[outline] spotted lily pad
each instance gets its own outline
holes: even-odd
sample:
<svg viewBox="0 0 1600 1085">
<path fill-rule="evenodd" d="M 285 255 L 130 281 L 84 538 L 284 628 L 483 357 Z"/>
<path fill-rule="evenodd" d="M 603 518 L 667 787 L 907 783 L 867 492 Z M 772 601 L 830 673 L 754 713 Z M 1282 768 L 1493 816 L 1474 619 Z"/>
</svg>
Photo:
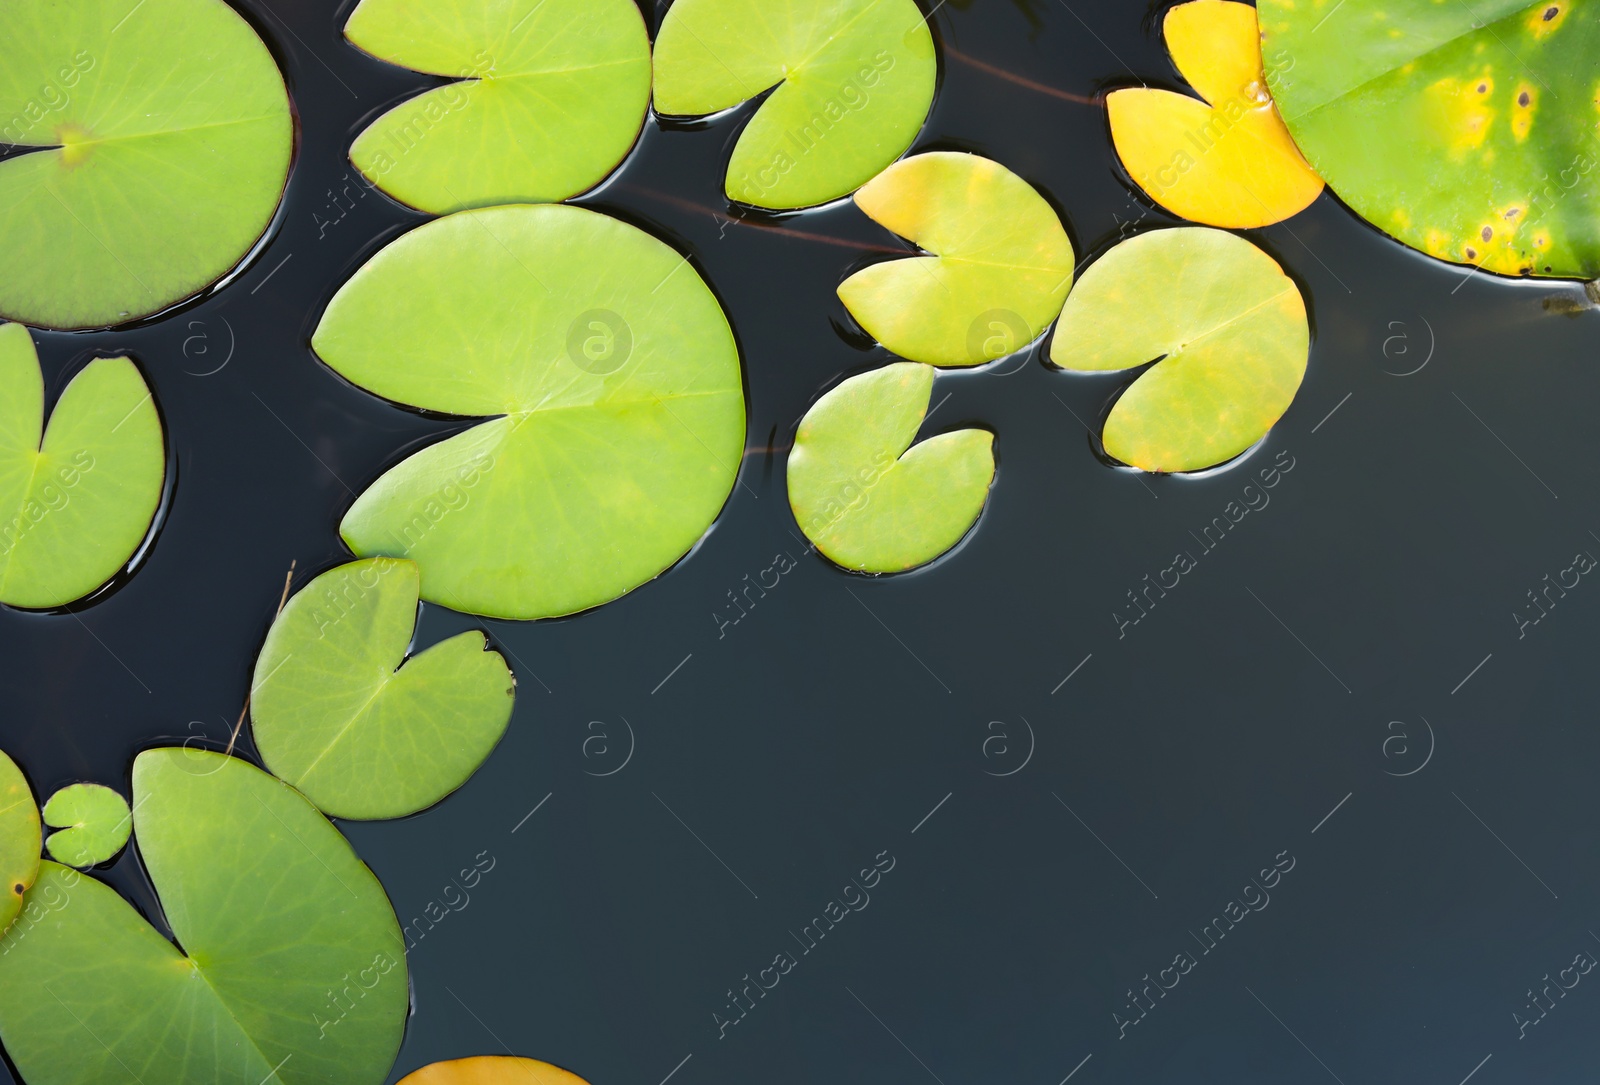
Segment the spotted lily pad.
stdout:
<svg viewBox="0 0 1600 1085">
<path fill-rule="evenodd" d="M 132 830 L 132 816 L 126 800 L 114 790 L 97 784 L 79 783 L 60 789 L 46 803 L 42 812 L 44 823 L 58 831 L 51 833 L 45 844 L 52 858 L 67 866 L 86 868 L 105 862 L 117 854 L 127 842 Z"/>
<path fill-rule="evenodd" d="M 32 324 L 64 328 L 106 327 L 156 313 L 206 288 L 233 268 L 266 230 L 284 189 L 294 140 L 287 89 L 268 50 L 246 21 L 222 0 L 56 0 L 51 3 L 12 3 L 0 7 L 0 142 L 41 149 L 0 163 L 0 315 Z"/>
<path fill-rule="evenodd" d="M 424 1067 L 402 1078 L 399 1085 L 589 1085 L 585 1080 L 559 1067 L 533 1059 L 505 1056 L 479 1056 L 435 1063 Z"/>
<path fill-rule="evenodd" d="M 407 659 L 417 615 L 419 576 L 414 562 L 377 557 L 345 565 L 320 575 L 291 599 L 271 629 L 255 669 L 250 707 L 257 746 L 269 770 L 301 791 L 328 815 L 352 819 L 394 818 L 421 811 L 460 787 L 488 756 L 505 731 L 512 711 L 515 683 L 501 655 L 488 649 L 483 633 L 469 630 Z"/>
<path fill-rule="evenodd" d="M 1115 247 L 1089 267 L 1068 299 L 1052 344 L 1052 362 L 1075 371 L 1121 371 L 1158 361 L 1120 396 L 1105 423 L 1102 442 L 1110 456 L 1150 472 L 1194 471 L 1225 462 L 1256 444 L 1290 406 L 1305 373 L 1309 348 L 1309 324 L 1301 292 L 1270 256 L 1237 235 L 1205 228 L 1180 228 L 1141 234 Z"/>
<path fill-rule="evenodd" d="M 357 385 L 399 403 L 443 413 L 493 419 L 423 450 L 387 472 L 357 500 L 340 529 L 357 555 L 407 557 L 420 565 L 422 598 L 459 610 L 503 618 L 530 619 L 568 614 L 603 604 L 654 578 L 688 552 L 715 519 L 732 489 L 742 457 L 746 412 L 737 347 L 722 309 L 686 257 L 631 225 L 576 207 L 546 204 L 466 211 L 428 223 L 380 251 L 336 294 L 314 335 L 313 348 L 329 365 Z"/>
<path fill-rule="evenodd" d="M 940 366 L 981 365 L 1018 350 L 1038 337 L 1059 314 L 1073 277 L 1075 258 L 1071 243 L 1055 211 L 1029 184 L 997 163 L 971 154 L 939 152 L 915 156 L 895 164 L 855 194 L 856 202 L 868 216 L 932 254 L 874 264 L 844 280 L 837 292 L 858 323 L 890 350 L 912 360 Z"/>
<path fill-rule="evenodd" d="M 595 186 L 620 163 L 637 138 L 648 108 L 651 67 L 649 41 L 639 8 L 630 0 L 361 0 L 345 27 L 346 36 L 364 51 L 391 63 L 460 81 L 426 91 L 384 113 L 355 139 L 350 159 L 372 183 L 402 202 L 434 214 L 497 204 L 560 201 Z"/>
<path fill-rule="evenodd" d="M 19 769 L 8 756 L 0 751 L 0 932 L 4 932 L 18 916 L 26 891 L 35 883 L 40 865 L 41 830 L 39 816 L 30 787 Z"/>
<path fill-rule="evenodd" d="M 995 473 L 992 433 L 975 429 L 951 431 L 912 445 L 927 412 L 935 371 L 922 364 L 901 362 L 846 380 L 821 398 L 801 421 L 787 468 L 790 505 L 802 530 L 824 555 L 845 568 L 868 573 L 896 573 L 928 563 L 955 546 L 975 524 L 985 504 Z"/>
<path fill-rule="evenodd" d="M 385 1079 L 399 1045 L 409 1002 L 403 942 L 397 920 L 377 880 L 333 827 L 292 787 L 236 759 L 192 749 L 155 749 L 139 755 L 133 772 L 138 847 L 177 945 L 158 932 L 109 886 L 47 862 L 27 900 L 42 916 L 17 922 L 0 942 L 0 1039 L 29 1085 L 122 1085 L 131 1080 L 164 1085 L 256 1085 L 271 1080 L 287 1085 L 377 1085 Z"/>
<path fill-rule="evenodd" d="M 675 0 L 664 19 L 656 42 L 654 91 L 656 110 L 665 115 L 698 116 L 724 111 L 776 87 L 741 134 L 728 167 L 725 190 L 732 200 L 767 209 L 791 209 L 821 204 L 850 194 L 907 151 L 931 108 L 937 73 L 934 43 L 923 12 L 913 0 Z"/>
<path fill-rule="evenodd" d="M 96 359 L 73 378 L 60 397 L 45 427 L 43 380 L 31 338 L 22 324 L 0 325 L 0 602 L 22 608 L 55 608 L 90 594 L 123 569 L 148 533 L 160 501 L 165 472 L 165 452 L 161 424 L 149 389 L 132 362 L 125 358 Z"/>
<path fill-rule="evenodd" d="M 1583 0 L 1474 0 L 1470 3 L 1423 0 L 1260 0 L 1263 51 L 1280 111 L 1301 150 L 1333 190 L 1362 217 L 1404 243 L 1436 257 L 1504 274 L 1594 278 L 1600 274 L 1600 149 L 1596 145 L 1600 83 L 1593 58 L 1600 54 L 1600 20 Z"/>
<path fill-rule="evenodd" d="M 1290 217 L 1307 207 L 1322 191 L 1323 183 L 1305 162 L 1275 109 L 1262 64 L 1256 12 L 1250 5 L 1226 0 L 1192 0 L 1167 10 L 1162 28 L 1174 64 L 1205 101 L 1155 88 L 1129 88 L 1111 92 L 1106 103 L 1114 143 L 1124 166 L 1149 197 L 1180 216 L 1210 225 L 1234 228 L 1260 227 Z"/>
</svg>

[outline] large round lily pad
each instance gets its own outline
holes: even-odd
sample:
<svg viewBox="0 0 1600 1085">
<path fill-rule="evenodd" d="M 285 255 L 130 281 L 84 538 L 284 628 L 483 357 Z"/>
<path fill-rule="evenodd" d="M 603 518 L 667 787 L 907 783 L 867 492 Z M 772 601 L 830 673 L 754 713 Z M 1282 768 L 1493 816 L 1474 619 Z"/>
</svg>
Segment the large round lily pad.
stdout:
<svg viewBox="0 0 1600 1085">
<path fill-rule="evenodd" d="M 0 552 L 0 602 L 23 608 L 58 607 L 92 593 L 123 569 L 147 535 L 160 502 L 165 474 L 164 435 L 150 391 L 131 360 L 120 358 L 94 360 L 68 383 L 45 426 L 43 381 L 31 337 L 21 324 L 0 325 Z"/>
<path fill-rule="evenodd" d="M 883 170 L 910 147 L 931 108 L 937 75 L 936 49 L 923 12 L 913 0 L 677 0 L 668 10 L 656 41 L 654 89 L 656 111 L 666 115 L 701 116 L 729 109 L 776 87 L 741 134 L 728 167 L 725 190 L 732 200 L 768 209 L 790 209 L 822 204 L 849 194 Z"/>
<path fill-rule="evenodd" d="M 19 769 L 7 755 L 0 751 L 0 934 L 9 927 L 21 909 L 26 891 L 34 884 L 40 867 L 41 831 L 39 814 L 30 787 Z"/>
<path fill-rule="evenodd" d="M 464 632 L 407 659 L 417 617 L 419 578 L 414 562 L 376 557 L 341 566 L 319 576 L 291 599 L 272 627 L 256 665 L 250 708 L 256 743 L 268 768 L 308 797 L 328 815 L 352 819 L 394 818 L 412 814 L 436 803 L 464 783 L 494 748 L 511 718 L 515 683 L 501 655 L 487 649 L 483 632 Z"/>
<path fill-rule="evenodd" d="M 715 519 L 733 487 L 742 456 L 746 412 L 737 347 L 722 309 L 686 257 L 631 225 L 579 208 L 547 204 L 466 211 L 426 224 L 380 251 L 334 296 L 312 340 L 318 355 L 352 382 L 392 401 L 438 412 L 493 419 L 417 453 L 386 473 L 356 501 L 340 528 L 357 555 L 407 557 L 420 565 L 422 598 L 459 610 L 516 620 L 558 616 L 600 605 L 654 578 L 688 552 Z"/>
<path fill-rule="evenodd" d="M 29 1085 L 257 1085 L 270 1080 L 286 1085 L 376 1085 L 385 1079 L 399 1046 L 409 1000 L 402 933 L 382 888 L 341 835 L 293 788 L 236 759 L 196 750 L 158 749 L 141 754 L 134 767 L 135 822 L 140 851 L 178 945 L 168 941 L 107 885 L 48 862 L 27 897 L 29 912 L 0 941 L 0 1039 Z"/>
<path fill-rule="evenodd" d="M 349 152 L 352 162 L 379 188 L 409 205 L 435 213 L 508 203 L 560 201 L 595 186 L 621 162 L 640 132 L 648 107 L 651 76 L 650 46 L 640 10 L 630 0 L 361 0 L 345 27 L 347 38 L 382 61 L 461 81 L 434 88 L 387 111 L 358 136 Z"/>
<path fill-rule="evenodd" d="M 1073 277 L 1076 254 L 1055 210 L 1026 181 L 990 159 L 964 153 L 934 152 L 899 161 L 856 193 L 855 201 L 869 217 L 933 254 L 883 262 L 854 273 L 839 286 L 838 294 L 856 320 L 891 351 L 912 360 L 940 366 L 980 365 L 1020 349 L 1038 337 L 1059 314 Z"/>
<path fill-rule="evenodd" d="M 820 552 L 842 567 L 869 573 L 897 573 L 931 562 L 961 541 L 980 516 L 995 476 L 992 433 L 970 428 L 944 433 L 912 446 L 929 406 L 935 371 L 923 364 L 903 362 L 850 378 L 821 398 L 802 419 L 787 466 L 790 504 L 799 525 Z"/>
<path fill-rule="evenodd" d="M 1600 147 L 1596 141 L 1600 20 L 1585 0 L 1343 0 L 1260 0 L 1259 11 L 1265 60 L 1280 112 L 1307 159 L 1338 195 L 1368 221 L 1401 241 L 1436 257 L 1504 274 L 1594 278 L 1600 274 Z"/>
<path fill-rule="evenodd" d="M 44 148 L 0 163 L 0 315 L 32 324 L 64 328 L 107 327 L 156 313 L 211 285 L 236 265 L 267 229 L 285 186 L 294 141 L 287 89 L 269 51 L 246 21 L 222 0 L 54 0 L 0 5 L 0 142 Z"/>
<path fill-rule="evenodd" d="M 1062 368 L 1080 371 L 1119 371 L 1157 362 L 1121 395 L 1104 424 L 1104 450 L 1123 462 L 1151 472 L 1194 471 L 1226 462 L 1258 442 L 1289 407 L 1304 377 L 1309 351 L 1309 323 L 1300 290 L 1271 257 L 1240 236 L 1207 228 L 1180 228 L 1143 233 L 1113 248 L 1089 267 L 1068 299 L 1052 344 L 1052 362 Z"/>
</svg>

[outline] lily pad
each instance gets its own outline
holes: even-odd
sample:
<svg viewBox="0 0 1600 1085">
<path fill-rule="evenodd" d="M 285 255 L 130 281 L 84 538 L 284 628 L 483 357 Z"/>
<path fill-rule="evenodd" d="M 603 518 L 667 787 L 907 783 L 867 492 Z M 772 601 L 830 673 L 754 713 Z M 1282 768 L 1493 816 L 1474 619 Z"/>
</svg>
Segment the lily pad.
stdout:
<svg viewBox="0 0 1600 1085">
<path fill-rule="evenodd" d="M 0 751 L 0 932 L 4 932 L 16 918 L 23 904 L 25 892 L 35 883 L 40 866 L 41 832 L 39 816 L 30 787 L 20 770 L 8 756 Z"/>
<path fill-rule="evenodd" d="M 148 534 L 160 502 L 165 474 L 165 453 L 162 427 L 149 389 L 131 360 L 120 358 L 94 360 L 68 383 L 45 427 L 43 380 L 31 336 L 21 324 L 0 325 L 0 603 L 27 608 L 55 608 L 91 594 L 123 569 Z"/>
<path fill-rule="evenodd" d="M 132 1079 L 164 1085 L 258 1085 L 270 1079 L 286 1085 L 376 1085 L 385 1079 L 398 1048 L 409 1003 L 403 937 L 381 885 L 334 828 L 294 789 L 237 759 L 197 750 L 159 749 L 141 753 L 134 766 L 135 824 L 142 856 L 178 945 L 165 938 L 108 886 L 47 861 L 27 901 L 41 910 L 41 921 L 17 923 L 0 942 L 0 1038 L 28 1085 L 122 1085 Z"/>
<path fill-rule="evenodd" d="M 821 204 L 848 195 L 882 171 L 910 147 L 931 108 L 937 75 L 936 49 L 923 12 L 913 0 L 676 0 L 663 21 L 656 41 L 654 92 L 657 112 L 675 116 L 700 116 L 727 110 L 775 88 L 741 134 L 728 167 L 725 190 L 732 200 L 766 209 L 793 209 Z"/>
<path fill-rule="evenodd" d="M 7 4 L 0 11 L 0 142 L 43 149 L 0 161 L 0 315 L 33 324 L 61 328 L 107 327 L 157 313 L 213 284 L 237 264 L 268 228 L 288 178 L 294 125 L 284 82 L 266 46 L 246 21 L 223 0 L 59 0 L 49 4 Z"/>
<path fill-rule="evenodd" d="M 256 665 L 250 705 L 256 742 L 267 767 L 331 816 L 353 819 L 396 818 L 425 809 L 460 787 L 488 756 L 505 731 L 511 715 L 515 682 L 501 655 L 487 649 L 484 633 L 469 630 L 407 659 L 417 617 L 419 573 L 411 561 L 377 558 L 344 565 L 320 575 L 291 599 L 273 625 Z"/>
<path fill-rule="evenodd" d="M 839 296 L 859 324 L 892 352 L 915 361 L 942 366 L 982 365 L 1022 348 L 1039 336 L 1058 315 L 1071 284 L 1075 262 L 1073 247 L 1055 211 L 1029 184 L 996 162 L 967 153 L 937 152 L 915 156 L 895 164 L 857 193 L 854 200 L 869 217 L 933 254 L 873 264 L 848 278 L 838 288 Z"/>
<path fill-rule="evenodd" d="M 344 28 L 348 40 L 379 59 L 429 74 L 461 80 L 426 92 L 387 111 L 356 138 L 349 157 L 367 179 L 398 200 L 422 210 L 442 214 L 470 207 L 565 200 L 596 185 L 621 162 L 638 137 L 648 109 L 651 75 L 649 40 L 639 8 L 630 0 L 361 0 Z"/>
<path fill-rule="evenodd" d="M 589 1085 L 585 1080 L 559 1067 L 533 1059 L 505 1056 L 479 1056 L 435 1063 L 424 1067 L 401 1079 L 399 1085 Z"/>
<path fill-rule="evenodd" d="M 1311 205 L 1324 185 L 1305 161 L 1276 110 L 1262 64 L 1256 12 L 1251 5 L 1224 0 L 1192 0 L 1167 10 L 1162 28 L 1174 64 L 1205 101 L 1159 89 L 1131 88 L 1111 92 L 1106 102 L 1113 139 L 1121 161 L 1141 188 L 1163 207 L 1187 219 L 1220 227 L 1253 228 L 1281 221 Z"/>
<path fill-rule="evenodd" d="M 1053 364 L 1074 371 L 1118 371 L 1160 360 L 1123 392 L 1106 420 L 1102 439 L 1107 454 L 1150 472 L 1194 471 L 1225 462 L 1256 444 L 1288 409 L 1303 379 L 1309 353 L 1309 324 L 1301 292 L 1271 257 L 1243 238 L 1221 231 L 1195 227 L 1145 232 L 1115 247 L 1089 267 L 1067 301 L 1052 344 Z"/>
<path fill-rule="evenodd" d="M 821 553 L 842 567 L 866 573 L 898 573 L 932 561 L 960 542 L 980 516 L 995 475 L 992 433 L 975 429 L 947 432 L 911 446 L 928 410 L 935 371 L 922 364 L 901 362 L 847 380 L 823 396 L 802 419 L 787 466 L 790 505 L 801 528 Z"/>
<path fill-rule="evenodd" d="M 1600 23 L 1587 6 L 1574 0 L 1475 0 L 1471 3 L 1437 3 L 1426 0 L 1350 0 L 1345 3 L 1260 0 L 1263 51 L 1280 111 L 1302 152 L 1331 188 L 1362 217 L 1400 241 L 1438 258 L 1505 274 L 1595 278 L 1600 274 L 1600 150 L 1595 145 L 1597 82 L 1594 59 L 1600 52 Z"/>
<path fill-rule="evenodd" d="M 105 862 L 117 854 L 128 841 L 132 828 L 132 815 L 126 800 L 117 792 L 103 785 L 80 783 L 58 790 L 46 803 L 42 812 L 44 823 L 58 830 L 47 837 L 46 846 L 52 858 L 67 866 L 86 868 Z"/>
<path fill-rule="evenodd" d="M 358 499 L 341 524 L 343 538 L 357 555 L 408 557 L 420 565 L 422 598 L 459 610 L 503 618 L 530 619 L 570 614 L 608 602 L 654 578 L 688 552 L 717 517 L 733 486 L 742 457 L 746 412 L 737 347 L 722 309 L 686 257 L 634 227 L 580 208 L 549 204 L 465 211 L 424 225 L 381 250 L 334 296 L 315 334 L 312 346 L 331 367 L 361 387 L 396 402 L 447 414 L 495 418 L 419 452 L 389 471 Z"/>
</svg>

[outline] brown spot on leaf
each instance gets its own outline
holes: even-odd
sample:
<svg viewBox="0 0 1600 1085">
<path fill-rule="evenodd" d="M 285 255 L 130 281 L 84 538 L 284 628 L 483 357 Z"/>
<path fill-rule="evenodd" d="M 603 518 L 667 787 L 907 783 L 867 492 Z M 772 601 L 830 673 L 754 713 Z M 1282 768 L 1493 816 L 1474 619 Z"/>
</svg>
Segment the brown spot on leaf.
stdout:
<svg viewBox="0 0 1600 1085">
<path fill-rule="evenodd" d="M 1493 229 L 1489 226 L 1484 226 L 1481 231 L 1482 240 L 1487 243 L 1493 238 Z"/>
<path fill-rule="evenodd" d="M 1477 93 L 1484 94 L 1488 92 L 1488 84 L 1485 82 L 1480 82 L 1477 87 Z"/>
<path fill-rule="evenodd" d="M 1545 22 L 1551 21 L 1559 14 L 1560 8 L 1556 5 L 1552 5 L 1545 10 L 1542 17 Z"/>
<path fill-rule="evenodd" d="M 1517 100 L 1519 105 L 1523 107 L 1527 107 L 1531 101 L 1530 95 L 1527 91 L 1523 91 L 1519 95 Z"/>
<path fill-rule="evenodd" d="M 25 886 L 20 883 L 14 884 L 14 893 L 19 896 L 23 895 L 25 891 Z"/>
<path fill-rule="evenodd" d="M 1477 259 L 1477 252 L 1471 247 L 1469 246 L 1465 248 L 1465 254 L 1468 259 Z"/>
</svg>

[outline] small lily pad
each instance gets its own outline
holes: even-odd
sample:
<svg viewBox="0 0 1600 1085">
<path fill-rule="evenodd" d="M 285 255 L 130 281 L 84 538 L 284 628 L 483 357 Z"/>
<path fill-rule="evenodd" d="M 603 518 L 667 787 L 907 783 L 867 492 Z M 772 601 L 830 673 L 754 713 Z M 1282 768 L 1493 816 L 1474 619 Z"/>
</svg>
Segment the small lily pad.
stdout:
<svg viewBox="0 0 1600 1085">
<path fill-rule="evenodd" d="M 68 383 L 45 427 L 43 380 L 31 336 L 21 324 L 0 325 L 0 511 L 0 602 L 22 608 L 55 608 L 90 594 L 122 570 L 148 534 L 160 502 L 165 474 L 164 437 L 152 395 L 136 367 L 127 358 L 95 359 Z"/>
<path fill-rule="evenodd" d="M 1118 156 L 1140 187 L 1163 207 L 1190 220 L 1230 228 L 1256 228 L 1286 219 L 1307 207 L 1321 192 L 1324 184 L 1305 161 L 1276 110 L 1263 68 L 1255 8 L 1232 0 L 1192 0 L 1167 10 L 1162 27 L 1174 64 L 1205 102 L 1158 88 L 1129 88 L 1112 92 L 1105 103 Z"/>
<path fill-rule="evenodd" d="M 802 419 L 787 465 L 790 504 L 800 528 L 824 555 L 844 568 L 867 573 L 897 573 L 928 563 L 955 546 L 975 524 L 985 504 L 995 475 L 992 433 L 975 429 L 951 431 L 912 445 L 927 412 L 935 371 L 923 364 L 901 362 L 847 380 L 823 396 Z"/>
<path fill-rule="evenodd" d="M 398 1085 L 589 1085 L 585 1080 L 559 1067 L 533 1059 L 507 1056 L 479 1056 L 434 1063 L 419 1069 L 401 1079 Z"/>
<path fill-rule="evenodd" d="M 80 868 L 88 868 L 107 861 L 117 854 L 128 841 L 132 828 L 132 816 L 126 800 L 114 790 L 98 784 L 79 783 L 58 790 L 46 803 L 42 812 L 45 824 L 58 830 L 47 837 L 46 846 L 52 858 L 65 865 Z"/>
<path fill-rule="evenodd" d="M 935 46 L 923 12 L 913 0 L 676 0 L 664 18 L 656 43 L 654 91 L 657 112 L 675 116 L 701 116 L 729 109 L 775 88 L 741 134 L 728 167 L 725 190 L 732 200 L 766 209 L 792 209 L 822 204 L 849 194 L 882 171 L 909 148 L 932 106 L 937 72 Z"/>
<path fill-rule="evenodd" d="M 1195 471 L 1225 462 L 1256 444 L 1290 406 L 1304 376 L 1309 350 L 1309 324 L 1301 292 L 1271 257 L 1243 238 L 1221 231 L 1196 227 L 1145 232 L 1115 247 L 1088 268 L 1067 301 L 1052 344 L 1052 362 L 1075 371 L 1117 371 L 1160 360 L 1132 384 L 1117 401 L 1104 426 L 1103 441 L 1107 454 L 1150 472 Z"/>
<path fill-rule="evenodd" d="M 738 348 L 718 302 L 685 256 L 631 225 L 569 205 L 540 205 L 468 210 L 428 223 L 379 251 L 334 297 L 315 332 L 312 346 L 325 362 L 354 383 L 398 403 L 459 416 L 496 418 L 418 452 L 376 480 L 345 516 L 340 532 L 356 555 L 408 557 L 420 565 L 422 598 L 459 610 L 504 618 L 533 619 L 574 613 L 613 600 L 658 575 L 687 553 L 714 521 L 733 487 L 743 452 L 745 408 Z"/>
<path fill-rule="evenodd" d="M 651 70 L 649 39 L 638 7 L 630 0 L 361 0 L 344 28 L 349 41 L 383 61 L 460 81 L 430 90 L 387 111 L 356 138 L 349 158 L 372 183 L 409 206 L 440 214 L 475 206 L 561 201 L 595 186 L 620 163 L 636 140 L 648 110 Z"/>
<path fill-rule="evenodd" d="M 857 193 L 854 200 L 869 217 L 933 254 L 874 264 L 844 280 L 837 292 L 857 322 L 886 347 L 904 358 L 939 366 L 981 365 L 1022 348 L 1040 335 L 1059 314 L 1072 282 L 1075 262 L 1073 247 L 1055 211 L 1030 185 L 998 163 L 971 154 L 938 152 L 915 156 L 895 164 Z"/>
<path fill-rule="evenodd" d="M 209 286 L 235 266 L 267 229 L 285 187 L 293 144 L 293 123 L 285 84 L 267 48 L 247 22 L 223 0 L 57 0 L 51 3 L 6 3 L 0 14 L 0 142 L 41 149 L 0 163 L 0 315 L 57 329 L 111 326 L 159 312 Z"/>
<path fill-rule="evenodd" d="M 425 809 L 460 787 L 488 756 L 507 728 L 513 706 L 514 680 L 501 655 L 486 649 L 486 637 L 479 631 L 464 632 L 407 659 L 417 615 L 420 576 L 413 561 L 377 558 L 344 565 L 320 575 L 291 599 L 274 624 L 256 664 L 250 709 L 257 746 L 269 770 L 297 788 L 329 816 L 353 819 L 396 818 Z"/>
<path fill-rule="evenodd" d="M 236 758 L 194 749 L 155 749 L 138 756 L 132 775 L 138 848 L 177 944 L 165 938 L 108 885 L 47 861 L 27 898 L 27 913 L 0 941 L 0 1037 L 28 1085 L 118 1085 L 136 1078 L 151 1085 L 322 1085 L 381 1085 L 399 1048 L 409 1001 L 403 937 L 383 889 L 340 834 L 295 789 Z"/>
<path fill-rule="evenodd" d="M 29 785 L 20 770 L 8 756 L 0 751 L 0 933 L 4 932 L 16 918 L 22 906 L 25 892 L 35 883 L 40 866 L 41 834 L 39 814 Z"/>
<path fill-rule="evenodd" d="M 1341 4 L 1260 0 L 1262 49 L 1279 108 L 1299 147 L 1336 194 L 1366 220 L 1405 244 L 1437 258 L 1502 274 L 1594 279 L 1600 275 L 1600 148 L 1596 145 L 1600 21 L 1585 0 L 1454 0 L 1349 0 Z"/>
</svg>

